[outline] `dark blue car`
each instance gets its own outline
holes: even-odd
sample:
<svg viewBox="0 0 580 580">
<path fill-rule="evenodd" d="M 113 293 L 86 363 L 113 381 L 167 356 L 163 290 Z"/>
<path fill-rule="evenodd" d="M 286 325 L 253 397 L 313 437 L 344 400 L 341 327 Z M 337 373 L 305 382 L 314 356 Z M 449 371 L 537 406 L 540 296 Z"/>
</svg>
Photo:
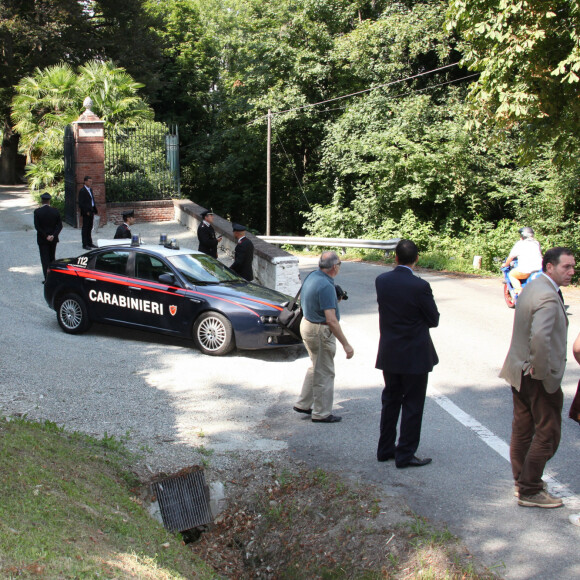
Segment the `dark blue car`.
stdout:
<svg viewBox="0 0 580 580">
<path fill-rule="evenodd" d="M 56 311 L 58 323 L 65 332 L 73 334 L 85 332 L 93 321 L 124 326 L 190 338 L 203 353 L 211 355 L 223 355 L 235 349 L 258 349 L 295 344 L 299 342 L 278 324 L 277 319 L 284 304 L 291 299 L 284 294 L 247 281 L 212 257 L 193 250 L 151 245 L 135 246 L 117 245 L 102 247 L 88 252 L 78 257 L 59 260 L 50 265 L 44 289 L 45 298 L 49 306 Z"/>
</svg>

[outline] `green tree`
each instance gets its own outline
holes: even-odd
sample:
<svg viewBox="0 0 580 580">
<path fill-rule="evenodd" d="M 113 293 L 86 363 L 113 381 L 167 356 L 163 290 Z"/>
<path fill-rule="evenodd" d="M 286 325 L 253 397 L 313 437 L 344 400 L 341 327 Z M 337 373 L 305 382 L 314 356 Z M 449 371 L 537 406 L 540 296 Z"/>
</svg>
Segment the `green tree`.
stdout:
<svg viewBox="0 0 580 580">
<path fill-rule="evenodd" d="M 0 0 L 0 117 L 2 125 L 2 143 L 0 161 L 0 183 L 16 183 L 16 154 L 18 147 L 18 135 L 13 132 L 10 120 L 10 105 L 14 92 L 14 87 L 24 76 L 32 73 L 35 67 L 44 67 L 62 60 L 62 54 L 70 54 L 82 60 L 87 54 L 87 44 L 82 41 L 87 36 L 88 25 L 81 3 L 75 0 Z"/>
<path fill-rule="evenodd" d="M 16 183 L 15 166 L 19 135 L 12 129 L 10 104 L 15 93 L 15 87 L 21 79 L 34 73 L 35 69 L 42 69 L 64 61 L 74 67 L 93 59 L 106 60 L 111 59 L 125 67 L 133 77 L 149 81 L 154 85 L 156 69 L 154 65 L 158 54 L 154 36 L 150 32 L 150 21 L 143 9 L 144 0 L 25 0 L 0 0 L 0 128 L 2 132 L 2 143 L 0 161 L 0 183 Z"/>
<path fill-rule="evenodd" d="M 481 74 L 478 80 L 472 87 L 471 96 L 474 106 L 476 122 L 484 122 L 486 118 L 493 120 L 499 132 L 518 127 L 523 145 L 521 151 L 525 159 L 533 157 L 546 142 L 552 143 L 557 160 L 576 160 L 580 143 L 580 102 L 578 95 L 580 76 L 580 2 L 576 0 L 451 0 L 448 15 L 448 29 L 459 33 L 462 37 L 463 63 Z"/>
<path fill-rule="evenodd" d="M 333 97 L 343 89 L 336 81 L 330 56 L 336 38 L 353 30 L 365 18 L 379 16 L 384 1 L 364 2 L 307 0 L 264 3 L 257 0 L 246 0 L 228 3 L 229 10 L 219 9 L 214 2 L 199 2 L 202 20 L 218 37 L 220 71 L 212 93 L 211 135 L 200 137 L 191 161 L 185 171 L 184 190 L 203 204 L 218 196 L 228 200 L 227 213 L 262 231 L 265 223 L 266 145 L 266 115 L 269 108 L 274 112 L 272 158 L 272 182 L 273 226 L 276 231 L 292 231 L 302 227 L 298 210 L 308 208 L 301 188 L 310 189 L 313 196 L 319 195 L 314 182 L 320 157 L 320 146 L 325 134 L 325 124 L 337 114 L 306 109 L 281 115 L 277 113 Z"/>
<path fill-rule="evenodd" d="M 148 16 L 155 24 L 154 33 L 159 52 L 158 61 L 151 64 L 156 71 L 156 82 L 145 89 L 159 118 L 167 122 L 180 124 L 182 136 L 189 138 L 188 133 L 203 131 L 207 132 L 212 98 L 211 93 L 219 77 L 219 65 L 217 47 L 217 39 L 211 27 L 204 25 L 201 18 L 200 11 L 192 0 L 148 0 L 145 4 Z"/>
<path fill-rule="evenodd" d="M 30 163 L 26 169 L 31 189 L 49 188 L 56 192 L 60 189 L 64 169 L 63 150 L 63 139 L 65 126 L 78 118 L 85 97 L 90 96 L 93 100 L 93 111 L 105 121 L 106 130 L 115 131 L 120 124 L 127 125 L 153 118 L 153 112 L 137 94 L 142 85 L 133 81 L 125 71 L 109 62 L 93 61 L 79 67 L 76 71 L 68 64 L 55 65 L 44 69 L 37 69 L 33 76 L 22 79 L 16 88 L 16 94 L 12 102 L 12 117 L 15 129 L 21 137 L 20 146 Z"/>
</svg>

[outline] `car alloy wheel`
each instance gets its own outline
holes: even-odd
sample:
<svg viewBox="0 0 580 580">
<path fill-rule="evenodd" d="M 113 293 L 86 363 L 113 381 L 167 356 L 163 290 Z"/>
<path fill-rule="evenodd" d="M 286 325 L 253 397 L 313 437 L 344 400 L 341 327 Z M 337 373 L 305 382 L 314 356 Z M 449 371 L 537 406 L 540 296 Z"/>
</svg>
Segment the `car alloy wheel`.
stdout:
<svg viewBox="0 0 580 580">
<path fill-rule="evenodd" d="M 86 305 L 80 296 L 73 294 L 68 294 L 61 299 L 57 310 L 57 318 L 60 326 L 65 332 L 73 334 L 81 333 L 87 330 L 90 324 Z"/>
<path fill-rule="evenodd" d="M 219 313 L 211 311 L 203 313 L 196 321 L 194 325 L 194 340 L 198 348 L 205 354 L 213 355 L 217 356 L 226 354 L 235 348 L 233 337 L 232 325 L 226 317 Z"/>
</svg>

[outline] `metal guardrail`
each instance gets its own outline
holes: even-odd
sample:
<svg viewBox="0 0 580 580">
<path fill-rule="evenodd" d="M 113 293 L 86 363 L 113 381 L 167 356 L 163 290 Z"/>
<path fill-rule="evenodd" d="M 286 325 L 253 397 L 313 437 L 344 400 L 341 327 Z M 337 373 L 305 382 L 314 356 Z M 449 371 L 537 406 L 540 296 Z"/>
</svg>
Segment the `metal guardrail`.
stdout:
<svg viewBox="0 0 580 580">
<path fill-rule="evenodd" d="M 282 236 L 257 236 L 261 239 L 272 244 L 282 245 L 285 244 L 299 246 L 320 246 L 331 247 L 377 249 L 387 252 L 395 250 L 397 243 L 401 240 L 398 238 L 387 240 L 377 240 L 330 238 L 308 237 Z"/>
</svg>

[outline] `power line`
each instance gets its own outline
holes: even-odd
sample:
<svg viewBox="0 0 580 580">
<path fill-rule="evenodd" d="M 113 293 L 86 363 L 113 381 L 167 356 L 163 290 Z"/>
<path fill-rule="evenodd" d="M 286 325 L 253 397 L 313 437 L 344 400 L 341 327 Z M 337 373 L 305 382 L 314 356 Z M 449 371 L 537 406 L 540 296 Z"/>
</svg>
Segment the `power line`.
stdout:
<svg viewBox="0 0 580 580">
<path fill-rule="evenodd" d="M 453 79 L 455 80 L 448 81 L 420 89 L 416 89 L 390 97 L 387 100 L 395 99 L 412 94 L 431 90 L 432 89 L 451 84 L 479 76 L 479 73 L 474 73 L 474 74 L 463 77 L 459 79 Z"/>
<path fill-rule="evenodd" d="M 451 64 L 403 78 L 386 83 L 373 87 L 345 95 L 310 104 L 303 105 L 298 107 L 280 111 L 272 112 L 272 115 L 279 115 L 314 107 L 320 105 L 360 95 L 375 90 L 387 87 L 441 71 L 450 68 L 454 67 L 459 65 L 459 61 Z M 247 123 L 248 124 L 252 124 L 268 117 L 264 115 Z"/>
<path fill-rule="evenodd" d="M 278 140 L 286 156 L 288 163 L 290 166 L 294 174 L 296 180 L 308 205 L 309 209 L 312 210 L 312 208 L 307 197 L 302 184 L 296 173 L 295 168 L 294 170 L 294 165 L 289 157 L 279 136 L 277 135 Z"/>
<path fill-rule="evenodd" d="M 414 89 L 405 93 L 401 93 L 387 97 L 385 100 L 394 100 L 406 96 L 417 93 L 429 91 L 433 89 L 473 78 L 479 76 L 479 73 L 476 73 L 463 77 L 459 79 L 455 79 L 437 84 L 428 86 L 421 89 Z M 334 108 L 321 110 L 319 113 L 325 113 L 337 111 L 344 110 L 348 107 L 346 105 L 344 106 Z"/>
<path fill-rule="evenodd" d="M 478 76 L 478 73 L 476 73 L 462 78 L 444 82 L 421 89 L 416 89 L 412 91 L 391 96 L 386 100 L 393 100 L 415 93 L 427 91 L 443 86 L 472 78 Z M 292 162 L 278 134 L 276 136 L 291 169 L 305 199 L 310 209 L 312 209 L 301 182 L 297 175 Z M 325 109 L 319 113 L 324 113 L 346 109 L 346 106 L 330 109 Z M 360 94 L 359 92 L 354 94 Z M 284 113 L 281 112 L 277 114 Z"/>
</svg>

